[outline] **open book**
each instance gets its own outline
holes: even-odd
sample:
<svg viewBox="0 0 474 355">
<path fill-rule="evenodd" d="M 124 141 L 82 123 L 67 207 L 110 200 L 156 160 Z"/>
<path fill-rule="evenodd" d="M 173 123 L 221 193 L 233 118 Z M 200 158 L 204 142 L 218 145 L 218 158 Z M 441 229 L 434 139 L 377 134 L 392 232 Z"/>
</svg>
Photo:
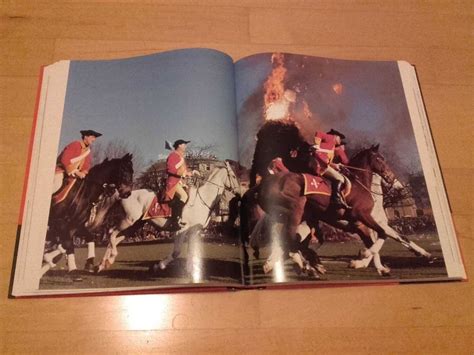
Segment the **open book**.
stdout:
<svg viewBox="0 0 474 355">
<path fill-rule="evenodd" d="M 354 283 L 418 282 L 466 279 L 464 269 L 414 67 L 406 62 L 371 62 L 339 60 L 292 54 L 262 53 L 234 61 L 224 53 L 207 49 L 187 49 L 127 59 L 100 61 L 61 61 L 46 67 L 42 71 L 18 232 L 18 240 L 11 291 L 12 296 L 38 296 L 87 293 L 158 292 L 165 290 L 226 289 L 313 286 Z"/>
</svg>

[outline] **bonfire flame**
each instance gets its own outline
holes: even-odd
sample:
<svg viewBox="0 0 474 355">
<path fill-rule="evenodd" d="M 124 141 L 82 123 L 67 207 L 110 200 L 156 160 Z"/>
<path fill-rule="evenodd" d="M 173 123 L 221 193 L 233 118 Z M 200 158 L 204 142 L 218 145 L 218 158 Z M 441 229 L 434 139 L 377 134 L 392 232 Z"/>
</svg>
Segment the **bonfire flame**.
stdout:
<svg viewBox="0 0 474 355">
<path fill-rule="evenodd" d="M 264 84 L 264 110 L 265 120 L 275 120 L 287 118 L 289 114 L 289 109 L 290 103 L 296 101 L 296 94 L 290 90 L 285 90 L 284 84 L 284 80 L 287 70 L 284 65 L 284 55 L 280 53 L 274 53 L 271 58 L 273 68 L 272 71 Z"/>
<path fill-rule="evenodd" d="M 313 115 L 306 100 L 299 100 L 300 104 L 296 105 L 297 93 L 300 94 L 299 84 L 295 84 L 295 91 L 285 88 L 285 77 L 287 73 L 287 69 L 285 66 L 284 55 L 280 53 L 273 53 L 271 57 L 272 70 L 264 84 L 264 117 L 266 121 L 271 120 L 285 120 L 294 121 L 298 119 L 304 119 L 308 120 L 312 119 Z"/>
</svg>

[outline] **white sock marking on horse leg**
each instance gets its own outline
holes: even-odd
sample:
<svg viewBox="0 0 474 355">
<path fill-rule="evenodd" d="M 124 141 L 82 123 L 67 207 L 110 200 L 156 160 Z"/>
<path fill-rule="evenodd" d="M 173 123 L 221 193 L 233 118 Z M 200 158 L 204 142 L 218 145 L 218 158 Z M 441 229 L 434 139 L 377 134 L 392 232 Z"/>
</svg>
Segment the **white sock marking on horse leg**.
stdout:
<svg viewBox="0 0 474 355">
<path fill-rule="evenodd" d="M 101 262 L 99 266 L 99 271 L 100 271 L 106 268 L 106 263 L 110 257 L 111 255 L 111 251 L 112 249 L 110 243 L 109 243 L 107 247 Z"/>
<path fill-rule="evenodd" d="M 289 255 L 292 260 L 303 270 L 305 268 L 305 264 L 306 260 L 301 254 L 300 252 L 294 252 L 296 253 L 290 252 L 289 251 Z"/>
<path fill-rule="evenodd" d="M 376 268 L 379 275 L 386 275 L 390 273 L 390 269 L 382 264 L 380 256 L 380 254 L 376 253 L 378 254 L 374 254 L 374 265 Z"/>
<path fill-rule="evenodd" d="M 300 242 L 304 241 L 311 233 L 311 230 L 306 221 L 303 221 L 302 223 L 298 225 L 296 232 L 300 237 Z"/>
<path fill-rule="evenodd" d="M 68 256 L 67 254 L 67 258 L 68 270 L 71 271 L 76 270 L 77 268 L 75 260 L 75 255 L 73 254 L 69 254 Z"/>
<path fill-rule="evenodd" d="M 88 254 L 87 258 L 89 259 L 91 258 L 95 258 L 95 243 L 93 242 L 88 242 L 87 244 Z"/>
<path fill-rule="evenodd" d="M 411 241 L 408 244 L 412 250 L 417 252 L 426 257 L 430 258 L 431 256 L 431 254 L 421 247 L 419 246 L 415 243 Z"/>
<path fill-rule="evenodd" d="M 374 254 L 374 255 L 379 253 L 385 241 L 384 239 L 377 239 L 373 245 L 372 245 L 370 249 L 369 249 L 372 254 Z"/>
<path fill-rule="evenodd" d="M 59 248 L 51 252 L 44 254 L 43 259 L 45 262 L 49 264 L 51 268 L 55 267 L 56 266 L 53 261 L 54 258 L 59 255 L 63 253 L 62 252 Z"/>
</svg>

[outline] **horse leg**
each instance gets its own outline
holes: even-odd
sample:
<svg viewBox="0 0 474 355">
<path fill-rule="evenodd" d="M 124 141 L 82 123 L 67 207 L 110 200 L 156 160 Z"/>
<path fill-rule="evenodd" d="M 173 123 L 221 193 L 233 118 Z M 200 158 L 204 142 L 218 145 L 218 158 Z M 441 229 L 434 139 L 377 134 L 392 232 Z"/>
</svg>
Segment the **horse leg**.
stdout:
<svg viewBox="0 0 474 355">
<path fill-rule="evenodd" d="M 382 264 L 379 253 L 386 239 L 387 235 L 384 229 L 378 224 L 370 213 L 360 213 L 359 219 L 364 225 L 373 230 L 377 233 L 378 238 L 374 243 L 370 237 L 370 233 L 366 232 L 361 229 L 362 233 L 366 235 L 364 239 L 373 244 L 368 248 L 367 256 L 370 252 L 374 257 L 374 265 L 376 268 L 378 273 L 383 276 L 388 276 L 390 273 L 390 269 Z"/>
<path fill-rule="evenodd" d="M 96 269 L 97 273 L 102 271 L 111 267 L 111 266 L 115 261 L 116 257 L 118 256 L 118 252 L 117 247 L 120 242 L 124 240 L 125 236 L 123 235 L 116 237 L 121 232 L 115 228 L 111 234 L 110 240 L 108 244 L 105 252 L 101 262 Z"/>
<path fill-rule="evenodd" d="M 282 261 L 283 254 L 283 250 L 281 246 L 281 241 L 280 241 L 282 229 L 284 224 L 275 222 L 271 226 L 271 235 L 272 239 L 271 246 L 271 253 L 265 262 L 263 266 L 263 270 L 265 274 L 269 273 L 275 266 L 275 264 Z"/>
<path fill-rule="evenodd" d="M 172 253 L 170 254 L 159 262 L 157 266 L 161 270 L 165 270 L 169 264 L 173 261 L 178 258 L 178 257 L 181 253 L 182 246 L 185 240 L 185 238 L 187 233 L 185 232 L 177 232 L 174 237 L 174 244 Z M 155 266 L 152 268 L 155 270 Z"/>
<path fill-rule="evenodd" d="M 119 237 L 117 237 L 110 241 L 111 247 L 111 251 L 110 255 L 108 259 L 109 264 L 112 265 L 115 261 L 115 260 L 118 255 L 118 248 L 117 250 L 118 244 L 120 244 L 125 238 L 124 234 Z"/>
<path fill-rule="evenodd" d="M 361 268 L 367 268 L 372 260 L 374 261 L 374 265 L 379 275 L 388 276 L 390 272 L 390 269 L 382 264 L 379 252 L 385 240 L 383 239 L 376 239 L 374 243 L 375 235 L 366 225 L 359 221 L 353 224 L 354 231 L 358 234 L 366 247 L 366 249 L 359 251 L 359 259 L 350 261 L 349 267 L 356 269 Z"/>
<path fill-rule="evenodd" d="M 48 253 L 44 253 L 43 260 L 49 267 L 45 272 L 52 268 L 56 266 L 55 262 L 60 261 L 56 259 L 58 259 L 59 256 L 59 260 L 62 256 L 62 255 L 66 253 L 66 251 L 62 246 L 60 243 L 57 247 L 57 249 L 52 251 Z"/>
<path fill-rule="evenodd" d="M 302 255 L 307 261 L 305 265 L 305 270 L 308 274 L 310 276 L 316 279 L 320 279 L 320 274 L 325 274 L 327 270 L 326 270 L 321 261 L 317 253 L 308 246 L 312 238 L 304 238 L 300 244 L 300 248 Z"/>
<path fill-rule="evenodd" d="M 197 283 L 202 281 L 202 261 L 201 248 L 199 238 L 199 229 L 196 229 L 189 234 L 188 239 L 188 252 L 186 264 L 186 270 L 192 278 L 193 282 Z"/>
<path fill-rule="evenodd" d="M 427 259 L 430 260 L 432 259 L 432 255 L 424 249 L 412 241 L 409 240 L 404 236 L 399 235 L 396 231 L 387 224 L 384 224 L 383 228 L 385 229 L 387 236 L 398 242 L 417 256 L 422 256 Z"/>
<path fill-rule="evenodd" d="M 111 255 L 112 248 L 110 242 L 108 244 L 105 252 L 101 262 L 97 267 L 96 272 L 99 273 L 102 271 L 106 269 L 110 266 L 108 261 Z"/>
<path fill-rule="evenodd" d="M 263 227 L 265 223 L 265 220 L 266 216 L 262 216 L 264 217 L 260 218 L 252 230 L 252 231 L 249 236 L 249 243 L 250 247 L 254 250 L 254 256 L 257 260 L 259 257 L 259 250 L 261 246 L 262 232 Z"/>
<path fill-rule="evenodd" d="M 288 254 L 293 261 L 300 269 L 296 271 L 298 274 L 302 271 L 307 270 L 308 263 L 302 254 L 300 249 L 301 241 L 305 239 L 310 234 L 310 230 L 306 223 L 302 224 L 302 219 L 304 211 L 304 206 L 306 202 L 306 198 L 300 198 L 295 204 L 291 214 L 288 216 L 288 220 L 285 226 L 283 238 L 283 242 L 286 250 L 288 250 Z"/>
</svg>

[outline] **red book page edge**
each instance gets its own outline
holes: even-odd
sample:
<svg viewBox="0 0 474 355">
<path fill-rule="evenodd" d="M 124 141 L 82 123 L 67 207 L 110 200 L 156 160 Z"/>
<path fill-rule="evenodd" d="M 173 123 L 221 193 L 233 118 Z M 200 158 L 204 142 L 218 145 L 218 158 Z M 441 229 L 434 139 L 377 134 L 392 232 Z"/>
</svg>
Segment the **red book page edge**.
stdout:
<svg viewBox="0 0 474 355">
<path fill-rule="evenodd" d="M 36 101 L 33 120 L 31 133 L 30 137 L 28 154 L 26 167 L 23 185 L 23 189 L 20 207 L 20 211 L 18 221 L 18 225 L 21 226 L 23 219 L 24 210 L 26 198 L 27 187 L 30 170 L 31 161 L 32 157 L 33 144 L 36 130 L 37 122 L 41 92 L 42 82 L 43 82 L 44 66 L 42 66 L 40 70 L 39 81 L 37 90 Z"/>
</svg>

